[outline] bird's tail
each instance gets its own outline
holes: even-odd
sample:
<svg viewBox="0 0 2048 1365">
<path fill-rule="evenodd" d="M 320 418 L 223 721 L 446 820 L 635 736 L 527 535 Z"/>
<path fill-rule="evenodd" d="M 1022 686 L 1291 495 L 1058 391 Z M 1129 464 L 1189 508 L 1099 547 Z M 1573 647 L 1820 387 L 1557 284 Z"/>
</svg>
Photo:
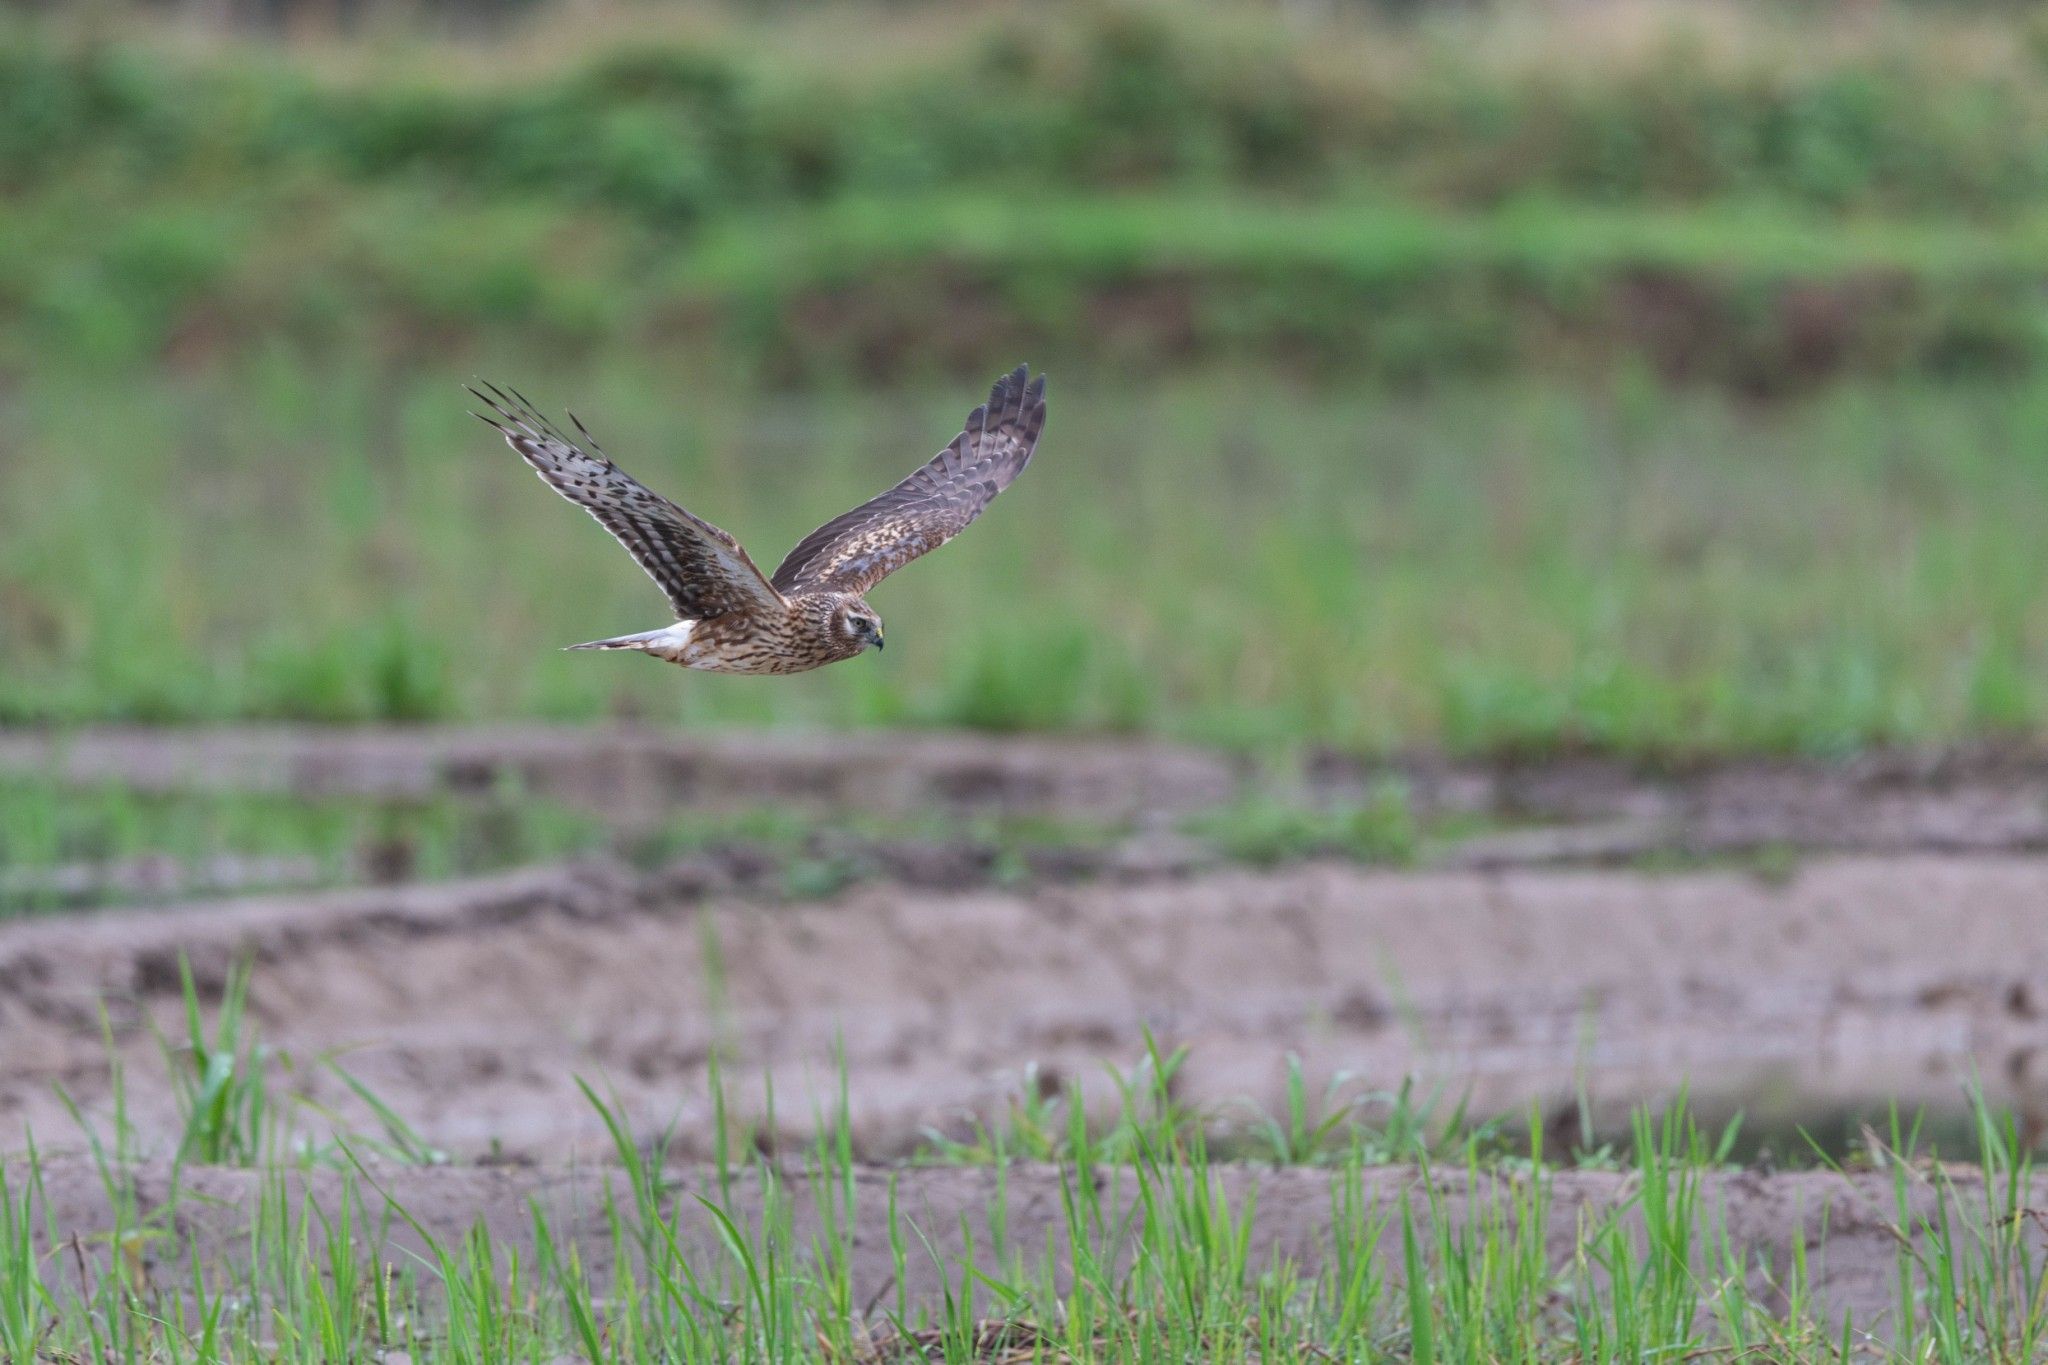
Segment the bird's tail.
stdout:
<svg viewBox="0 0 2048 1365">
<path fill-rule="evenodd" d="M 640 633 L 574 644 L 563 648 L 569 651 L 635 649 L 644 648 L 646 644 L 657 632 Z"/>
<path fill-rule="evenodd" d="M 666 657 L 679 652 L 688 640 L 696 622 L 686 621 L 662 628 L 566 646 L 567 650 L 634 650 Z"/>
</svg>

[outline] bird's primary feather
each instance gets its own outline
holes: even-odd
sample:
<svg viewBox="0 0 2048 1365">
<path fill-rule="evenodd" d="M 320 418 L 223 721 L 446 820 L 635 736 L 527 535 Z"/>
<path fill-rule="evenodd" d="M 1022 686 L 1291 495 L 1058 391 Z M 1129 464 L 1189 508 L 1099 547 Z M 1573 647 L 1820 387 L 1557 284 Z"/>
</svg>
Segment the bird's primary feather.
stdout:
<svg viewBox="0 0 2048 1365">
<path fill-rule="evenodd" d="M 517 393 L 486 385 L 469 391 L 490 407 L 497 417 L 478 416 L 497 429 L 546 483 L 587 511 L 620 542 L 667 596 L 679 619 L 705 619 L 733 612 L 756 611 L 778 607 L 783 600 L 733 536 L 646 488 L 608 459 L 583 430 L 588 450 L 567 439 Z"/>
<path fill-rule="evenodd" d="M 1028 466 L 1045 420 L 1044 376 L 1027 383 L 1028 368 L 1021 366 L 995 382 L 987 404 L 974 410 L 955 439 L 923 466 L 889 490 L 830 521 L 803 538 L 770 577 L 774 586 L 785 594 L 819 588 L 864 594 L 886 575 L 938 547 L 967 527 Z"/>
</svg>

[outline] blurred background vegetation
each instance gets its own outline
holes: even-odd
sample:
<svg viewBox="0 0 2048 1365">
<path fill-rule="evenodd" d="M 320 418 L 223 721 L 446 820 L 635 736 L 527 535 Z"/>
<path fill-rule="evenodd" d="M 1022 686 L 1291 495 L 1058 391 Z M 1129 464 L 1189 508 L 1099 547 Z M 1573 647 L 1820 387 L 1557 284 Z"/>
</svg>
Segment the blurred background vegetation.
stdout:
<svg viewBox="0 0 2048 1365">
<path fill-rule="evenodd" d="M 2048 9 L 1989 0 L 1160 3 L 705 5 L 604 0 L 213 0 L 107 3 L 11 10 L 0 24 L 0 722 L 644 717 L 658 722 L 1139 730 L 1260 747 L 1817 751 L 2039 731 L 2048 717 L 2040 525 L 2048 472 Z M 664 606 L 624 557 L 466 416 L 460 385 L 478 374 L 579 412 L 629 468 L 774 559 L 809 526 L 894 480 L 943 442 L 993 373 L 1025 359 L 1051 372 L 1053 408 L 1040 463 L 971 536 L 876 593 L 899 649 L 797 680 L 722 680 L 554 646 L 660 622 Z"/>
</svg>

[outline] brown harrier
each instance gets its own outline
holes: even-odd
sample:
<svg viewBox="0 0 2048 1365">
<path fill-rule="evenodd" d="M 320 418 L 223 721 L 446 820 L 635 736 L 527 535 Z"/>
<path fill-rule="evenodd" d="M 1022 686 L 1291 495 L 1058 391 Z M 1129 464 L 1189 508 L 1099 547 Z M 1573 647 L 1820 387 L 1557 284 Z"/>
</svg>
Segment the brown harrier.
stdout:
<svg viewBox="0 0 2048 1365">
<path fill-rule="evenodd" d="M 987 405 L 975 409 L 952 444 L 893 488 L 823 525 L 799 542 L 771 577 L 763 575 L 734 537 L 644 487 L 607 458 L 572 414 L 583 445 L 567 439 L 516 392 L 471 390 L 497 417 L 481 415 L 558 493 L 583 507 L 622 543 L 668 598 L 680 620 L 672 626 L 570 647 L 639 651 L 686 667 L 721 673 L 786 674 L 811 670 L 883 646 L 881 622 L 863 596 L 886 575 L 946 542 L 970 524 L 1028 465 L 1044 421 L 1044 377 L 1028 382 L 1023 366 L 995 382 Z"/>
</svg>

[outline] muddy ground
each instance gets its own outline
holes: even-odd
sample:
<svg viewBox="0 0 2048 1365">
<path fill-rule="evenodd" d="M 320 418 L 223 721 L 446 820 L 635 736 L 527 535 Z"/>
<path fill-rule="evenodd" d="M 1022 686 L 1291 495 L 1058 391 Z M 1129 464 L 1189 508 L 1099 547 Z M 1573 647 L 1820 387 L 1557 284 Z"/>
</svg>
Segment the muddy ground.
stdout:
<svg viewBox="0 0 2048 1365">
<path fill-rule="evenodd" d="M 2029 755 L 1882 756 L 1842 765 L 1754 764 L 1654 773 L 1603 760 L 1498 767 L 1415 760 L 1389 769 L 1322 759 L 1279 777 L 1207 754 L 1149 747 L 886 735 L 834 743 L 549 732 L 322 732 L 281 730 L 0 737 L 0 771 L 59 771 L 74 779 L 373 795 L 490 789 L 501 782 L 618 812 L 790 800 L 823 809 L 995 808 L 1127 824 L 1116 854 L 998 884 L 983 860 L 896 851 L 877 877 L 825 900 L 795 900 L 726 863 L 696 857 L 652 873 L 598 861 L 468 881 L 51 917 L 0 926 L 0 1150 L 30 1129 L 47 1152 L 81 1149 L 68 1101 L 106 1131 L 118 1060 L 140 1149 L 162 1157 L 175 1127 L 161 1038 L 178 1029 L 180 956 L 212 993 L 240 956 L 254 957 L 251 1015 L 296 1067 L 284 1082 L 367 1125 L 368 1115 L 316 1061 L 334 1055 L 432 1143 L 456 1156 L 549 1170 L 609 1158 L 604 1126 L 576 1088 L 579 1076 L 610 1093 L 642 1136 L 673 1129 L 679 1160 L 710 1150 L 712 1059 L 721 1060 L 733 1120 L 777 1144 L 801 1138 L 844 1099 L 860 1154 L 877 1161 L 1002 1118 L 1024 1094 L 1078 1081 L 1100 1107 L 1152 1038 L 1189 1051 L 1175 1094 L 1214 1109 L 1220 1129 L 1281 1104 L 1290 1054 L 1320 1089 L 1358 1098 L 1416 1077 L 1421 1093 L 1577 1129 L 1582 1099 L 1607 1117 L 1688 1090 L 1706 1115 L 1744 1110 L 1766 1131 L 1897 1101 L 1953 1108 L 1973 1078 L 2038 1140 L 2048 1119 L 2048 763 Z M 1326 860 L 1257 871 L 1189 853 L 1172 819 L 1226 801 L 1257 779 L 1327 802 L 1375 789 L 1397 771 L 1422 814 L 1478 814 L 1489 832 L 1427 849 L 1425 866 L 1396 870 Z M 1784 1246 L 1818 1176 L 1753 1191 L 1759 1238 Z"/>
<path fill-rule="evenodd" d="M 1103 1218 L 1093 1235 L 1068 1221 L 1059 1169 L 1026 1163 L 998 1172 L 986 1166 L 863 1170 L 825 1194 L 842 1211 L 850 1192 L 853 1217 L 822 1218 L 812 1183 L 797 1171 L 777 1177 L 796 1248 L 831 1243 L 846 1228 L 852 1299 L 879 1331 L 881 1313 L 937 1313 L 958 1286 L 971 1235 L 976 1264 L 1007 1274 L 1013 1257 L 1031 1273 L 1054 1247 L 1056 1280 L 1065 1282 L 1071 1238 L 1079 1235 L 1101 1259 L 1127 1264 L 1144 1204 L 1130 1170 L 1104 1169 L 1095 1177 Z M 1746 1266 L 1749 1301 L 1783 1314 L 1796 1251 L 1805 1250 L 1811 1311 L 1825 1324 L 1851 1317 L 1860 1332 L 1887 1337 L 1898 1306 L 1899 1242 L 1945 1217 L 1957 1237 L 1982 1236 L 2007 1192 L 1987 1189 L 1973 1172 L 1919 1167 L 1906 1176 L 1903 1209 L 1889 1172 L 1703 1172 L 1694 1194 L 1702 1211 L 1701 1244 Z M 1604 1171 L 1560 1171 L 1544 1177 L 1542 1201 L 1531 1201 L 1525 1176 L 1452 1170 L 1425 1178 L 1407 1167 L 1366 1168 L 1336 1201 L 1329 1170 L 1235 1166 L 1213 1168 L 1213 1192 L 1230 1217 L 1247 1221 L 1246 1262 L 1255 1271 L 1282 1262 L 1313 1275 L 1331 1248 L 1334 1209 L 1346 1209 L 1348 1243 L 1373 1247 L 1387 1281 L 1401 1279 L 1401 1209 L 1438 1211 L 1455 1239 L 1466 1227 L 1518 1223 L 1530 1207 L 1543 1208 L 1543 1239 L 1553 1263 L 1566 1264 L 1588 1231 L 1615 1219 L 1644 1245 L 1636 1176 Z M 363 1235 L 382 1239 L 378 1264 L 402 1264 L 429 1249 L 422 1233 L 451 1246 L 480 1223 L 499 1252 L 533 1265 L 535 1212 L 545 1218 L 557 1245 L 574 1245 L 593 1284 L 608 1284 L 617 1248 L 606 1194 L 631 1209 L 629 1184 L 617 1170 L 500 1168 L 377 1168 L 362 1176 L 325 1172 L 286 1176 L 286 1208 L 314 1207 L 333 1223 L 346 1203 Z M 134 1172 L 135 1213 L 146 1221 L 173 1207 L 179 1239 L 143 1254 L 149 1281 L 175 1291 L 189 1272 L 188 1254 L 218 1267 L 245 1265 L 265 1178 L 251 1171 L 187 1171 L 174 1206 L 169 1168 L 153 1164 Z M 714 1199 L 744 1229 L 759 1227 L 764 1203 L 759 1173 L 742 1172 L 723 1184 L 707 1169 L 670 1170 L 662 1202 L 687 1257 L 705 1267 L 729 1263 L 729 1254 L 693 1195 Z M 47 1211 L 58 1228 L 104 1228 L 115 1224 L 99 1172 L 84 1160 L 52 1162 L 46 1170 Z M 109 1251 L 93 1240 L 52 1259 L 62 1293 L 73 1270 L 88 1287 Z M 889 1230 L 892 1203 L 901 1239 L 928 1251 L 905 1258 L 899 1281 Z M 1726 1271 L 1718 1261 L 1705 1269 L 1708 1283 Z M 2048 1202 L 2048 1182 L 2041 1183 L 2031 1203 Z M 2032 1286 L 2016 1282 L 2006 1287 L 2023 1299 Z"/>
<path fill-rule="evenodd" d="M 1239 782 L 1244 765 L 1201 750 L 1115 740 L 1028 739 L 931 733 L 701 734 L 637 727 L 362 727 L 262 726 L 208 729 L 98 728 L 72 732 L 0 732 L 0 774 L 53 774 L 74 782 L 113 782 L 144 791 L 239 790 L 314 796 L 406 797 L 516 790 L 591 807 L 613 819 L 629 819 L 681 807 L 731 809 L 770 804 L 814 810 L 911 813 L 935 810 L 1027 810 L 1083 818 L 1116 818 L 1154 810 L 1192 809 L 1226 800 Z"/>
<path fill-rule="evenodd" d="M 771 804 L 827 813 L 1011 812 L 1082 821 L 1150 821 L 1222 805 L 1255 783 L 1314 800 L 1346 800 L 1398 781 L 1421 816 L 1468 815 L 1562 827 L 1469 848 L 1475 863 L 1623 860 L 1657 850 L 1708 854 L 1762 847 L 1900 852 L 2048 851 L 2048 750 L 1988 746 L 1967 750 L 1875 752 L 1839 761 L 1741 760 L 1652 765 L 1599 756 L 1557 756 L 1521 761 L 1455 761 L 1422 754 L 1374 762 L 1321 752 L 1269 772 L 1238 756 L 1138 741 L 902 732 L 832 734 L 701 734 L 637 727 L 257 727 L 157 729 L 112 727 L 66 732 L 0 731 L 0 776 L 51 775 L 76 783 L 114 782 L 146 792 L 200 789 L 397 798 L 517 790 L 590 807 L 622 823 L 681 808 L 728 809 Z"/>
<path fill-rule="evenodd" d="M 1975 1071 L 1993 1098 L 2033 1113 L 2048 1096 L 2048 859 L 1918 857 L 1820 860 L 1779 881 L 1734 871 L 1663 874 L 1569 871 L 1399 873 L 1337 865 L 1008 891 L 918 892 L 874 884 L 821 903 L 733 900 L 603 866 L 543 870 L 484 881 L 25 923 L 0 934 L 0 1122 L 58 1146 L 72 1132 L 56 1087 L 102 1117 L 112 1109 L 102 1007 L 127 1078 L 129 1108 L 145 1132 L 169 1132 L 169 1094 L 156 1033 L 179 1028 L 178 954 L 190 955 L 203 990 L 216 991 L 236 955 L 255 955 L 251 1010 L 266 1041 L 303 1061 L 331 1051 L 434 1143 L 457 1153 L 555 1160 L 602 1150 L 603 1128 L 574 1085 L 579 1076 L 610 1090 L 646 1133 L 678 1121 L 685 1150 L 706 1150 L 712 1057 L 722 1057 L 731 1107 L 758 1118 L 771 1074 L 780 1128 L 799 1134 L 836 1105 L 842 1067 L 855 1136 L 869 1156 L 898 1155 L 930 1128 L 964 1135 L 1031 1087 L 1078 1079 L 1109 1099 L 1103 1064 L 1136 1066 L 1146 1032 L 1191 1052 L 1179 1082 L 1186 1099 L 1279 1106 L 1289 1053 L 1319 1087 L 1344 1073 L 1360 1091 L 1418 1076 L 1489 1111 L 1571 1110 L 1580 1091 L 1613 1108 L 1672 1095 L 1685 1080 L 1699 1106 L 1818 1109 L 1876 1095 L 1946 1105 Z M 308 1071 L 314 1093 L 339 1103 L 338 1087 Z"/>
<path fill-rule="evenodd" d="M 47 1145 L 77 1138 L 57 1089 L 101 1119 L 112 1110 L 109 1035 L 143 1136 L 163 1140 L 171 1109 L 160 1035 L 177 1027 L 179 955 L 216 991 L 234 959 L 256 955 L 252 1014 L 313 1096 L 346 1106 L 347 1096 L 311 1061 L 335 1054 L 433 1142 L 455 1153 L 550 1160 L 588 1153 L 603 1136 L 575 1078 L 606 1086 L 648 1133 L 677 1122 L 683 1151 L 707 1149 L 710 1063 L 722 1059 L 730 1107 L 757 1120 L 772 1075 L 781 1137 L 805 1133 L 845 1083 L 857 1139 L 875 1157 L 1000 1118 L 1025 1091 L 1079 1081 L 1107 1100 L 1107 1067 L 1135 1067 L 1148 1035 L 1191 1052 L 1179 1082 L 1189 1099 L 1276 1106 L 1289 1054 L 1321 1085 L 1360 1095 L 1407 1078 L 1483 1113 L 1543 1111 L 1576 1122 L 1581 1098 L 1613 1116 L 1688 1085 L 1696 1106 L 1811 1123 L 1881 1098 L 1953 1107 L 1970 1078 L 2037 1128 L 2048 1114 L 2048 837 L 2048 763 L 2030 754 L 1882 755 L 1843 764 L 1754 763 L 1658 772 L 1598 759 L 1498 766 L 1421 761 L 1366 767 L 1326 757 L 1279 775 L 1192 750 L 964 736 L 700 737 L 631 732 L 267 729 L 0 736 L 0 771 L 57 771 L 74 780 L 376 795 L 495 789 L 505 783 L 618 812 L 785 800 L 831 809 L 1000 809 L 1126 824 L 1121 844 L 1032 866 L 1022 884 L 996 885 L 988 858 L 945 844 L 864 849 L 872 879 L 828 900 L 789 902 L 777 877 L 736 854 L 690 857 L 651 874 L 597 861 L 463 882 L 64 916 L 0 926 L 0 1132 L 31 1127 Z M 1328 803 L 1377 789 L 1393 771 L 1423 815 L 1481 815 L 1487 832 L 1427 849 L 1428 866 L 1398 871 L 1328 861 L 1259 871 L 1227 866 L 1174 832 L 1174 813 L 1215 807 L 1255 780 Z"/>
</svg>

